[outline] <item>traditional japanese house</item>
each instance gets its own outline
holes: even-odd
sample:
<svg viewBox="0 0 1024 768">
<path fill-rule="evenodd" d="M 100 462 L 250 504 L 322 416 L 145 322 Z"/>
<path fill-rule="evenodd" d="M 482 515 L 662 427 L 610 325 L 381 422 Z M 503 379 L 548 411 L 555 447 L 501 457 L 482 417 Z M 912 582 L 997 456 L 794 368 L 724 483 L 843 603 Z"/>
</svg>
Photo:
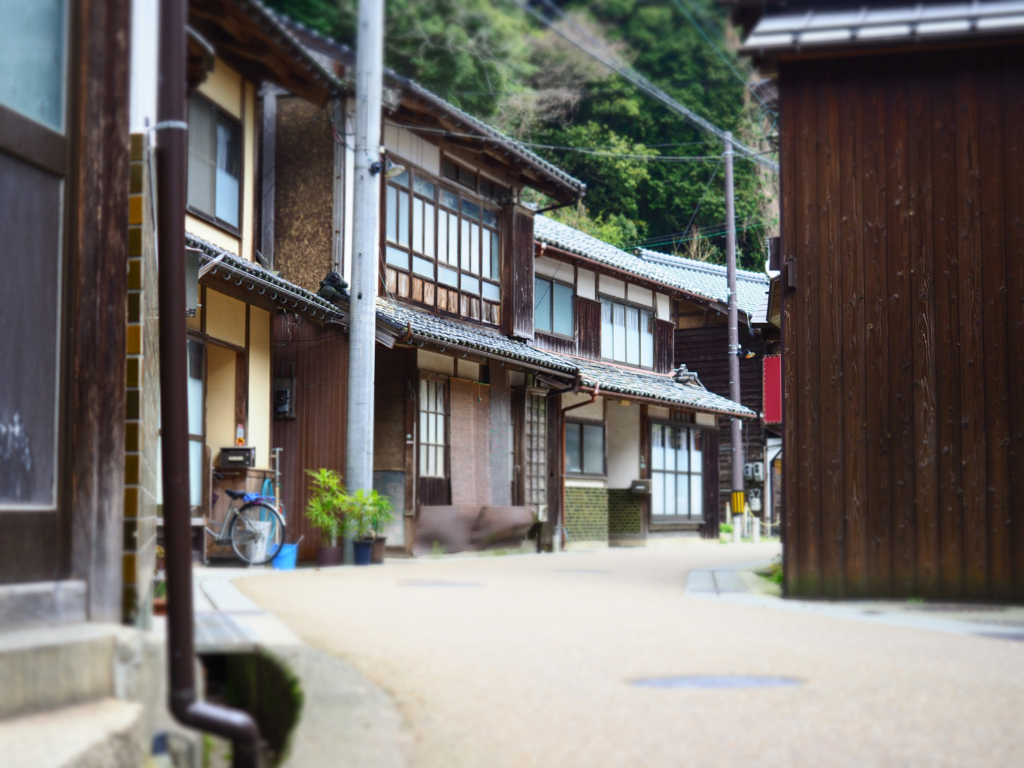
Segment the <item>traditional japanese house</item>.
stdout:
<svg viewBox="0 0 1024 768">
<path fill-rule="evenodd" d="M 668 279 L 684 294 L 676 303 L 675 357 L 700 373 L 701 381 L 710 391 L 726 397 L 730 394 L 728 323 L 728 280 L 725 266 L 672 256 L 641 248 L 638 254 L 645 260 L 659 264 L 666 270 Z M 737 297 L 739 328 L 741 402 L 759 416 L 743 422 L 744 481 L 748 505 L 752 513 L 760 517 L 772 510 L 764 501 L 769 498 L 765 471 L 766 451 L 769 439 L 777 436 L 777 428 L 767 425 L 762 416 L 764 358 L 771 351 L 765 347 L 759 330 L 752 325 L 752 318 L 762 303 L 768 286 L 766 274 L 737 269 Z M 720 423 L 719 475 L 721 486 L 719 513 L 724 520 L 731 484 L 732 451 L 729 419 L 721 418 Z"/>
<path fill-rule="evenodd" d="M 533 211 L 520 203 L 522 190 L 529 187 L 564 203 L 581 197 L 585 186 L 523 147 L 408 80 L 387 73 L 382 144 L 386 155 L 381 204 L 379 321 L 384 328 L 402 328 L 394 345 L 377 348 L 374 451 L 375 487 L 391 498 L 399 518 L 387 534 L 389 547 L 430 552 L 435 543 L 449 551 L 470 547 L 475 515 L 488 525 L 495 514 L 529 528 L 537 515 L 546 515 L 549 467 L 535 463 L 527 481 L 515 453 L 526 437 L 525 391 L 542 376 L 563 387 L 576 377 L 576 367 L 526 343 L 533 335 Z M 263 251 L 282 276 L 314 291 L 329 270 L 350 276 L 352 159 L 343 137 L 350 133 L 355 104 L 348 96 L 324 111 L 280 89 L 263 89 Z M 344 470 L 345 342 L 327 327 L 303 326 L 288 314 L 280 314 L 275 329 L 275 389 L 289 390 L 294 409 L 275 416 L 275 443 L 283 448 L 284 501 L 293 511 L 305 508 L 308 486 L 303 470 L 323 466 Z M 351 50 L 289 22 L 289 28 L 316 58 L 343 78 L 355 62 Z M 301 556 L 311 557 L 317 540 L 309 535 Z M 527 504 L 526 486 L 538 502 Z"/>
<path fill-rule="evenodd" d="M 680 306 L 694 306 L 693 301 L 719 304 L 711 288 L 697 294 L 691 285 L 681 289 L 679 274 L 687 271 L 668 256 L 644 257 L 626 252 L 540 214 L 535 217 L 536 257 L 534 267 L 534 346 L 551 352 L 579 368 L 579 378 L 570 390 L 547 399 L 548 408 L 556 411 L 555 427 L 560 430 L 565 526 L 569 546 L 637 545 L 699 535 L 709 538 L 718 537 L 720 417 L 738 416 L 746 421 L 756 418 L 756 411 L 728 400 L 702 383 L 705 358 L 695 354 L 693 364 L 676 336 Z M 709 282 L 707 269 L 698 273 Z M 724 368 L 726 347 L 721 350 Z"/>
<path fill-rule="evenodd" d="M 1003 599 L 1024 597 L 1024 397 L 1024 250 L 1021 131 L 1024 124 L 1024 2 L 922 3 L 864 2 L 853 12 L 822 2 L 741 2 L 733 15 L 749 32 L 742 48 L 777 78 L 780 98 L 782 305 L 784 441 L 785 586 L 791 595 L 908 596 Z"/>
<path fill-rule="evenodd" d="M 258 93 L 261 88 L 288 88 L 290 93 L 319 109 L 345 90 L 339 80 L 293 38 L 286 28 L 257 1 L 214 0 L 189 4 L 188 110 L 189 136 L 186 242 L 199 277 L 188 319 L 189 400 L 192 500 L 199 540 L 203 535 L 197 524 L 206 519 L 223 520 L 229 500 L 224 491 L 242 489 L 273 496 L 274 463 L 272 425 L 272 356 L 275 314 L 288 310 L 296 321 L 319 327 L 342 322 L 340 309 L 268 270 L 270 263 L 262 254 L 259 201 L 262 188 L 259 150 Z M 287 522 L 294 527 L 302 518 L 290 517 Z M 230 554 L 213 547 L 210 554 Z"/>
</svg>

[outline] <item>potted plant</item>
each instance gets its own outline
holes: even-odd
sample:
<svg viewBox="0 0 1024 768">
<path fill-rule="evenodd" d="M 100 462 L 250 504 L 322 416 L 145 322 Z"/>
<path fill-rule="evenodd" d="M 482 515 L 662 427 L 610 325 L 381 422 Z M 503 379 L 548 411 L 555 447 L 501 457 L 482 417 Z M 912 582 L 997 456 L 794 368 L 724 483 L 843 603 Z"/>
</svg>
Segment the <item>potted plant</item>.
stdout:
<svg viewBox="0 0 1024 768">
<path fill-rule="evenodd" d="M 341 564 L 343 559 L 343 549 L 338 543 L 339 536 L 343 533 L 345 523 L 344 519 L 346 494 L 339 475 L 335 470 L 322 468 L 315 470 L 305 470 L 312 479 L 311 489 L 312 493 L 306 508 L 306 516 L 312 526 L 320 531 L 322 541 L 330 541 L 329 545 L 319 545 L 317 555 L 318 566 L 332 566 Z"/>
<path fill-rule="evenodd" d="M 386 536 L 382 535 L 387 526 L 394 522 L 395 517 L 393 513 L 390 499 L 385 496 L 381 496 L 374 490 L 371 494 L 371 525 L 373 540 L 372 544 L 371 559 L 371 564 L 383 564 L 385 555 Z"/>
<path fill-rule="evenodd" d="M 377 491 L 373 490 L 367 492 L 359 488 L 354 494 L 344 494 L 342 507 L 345 515 L 346 529 L 353 541 L 355 565 L 370 565 L 375 531 L 374 521 L 382 509 L 386 507 L 390 512 L 390 503 L 386 498 L 380 497 Z"/>
</svg>

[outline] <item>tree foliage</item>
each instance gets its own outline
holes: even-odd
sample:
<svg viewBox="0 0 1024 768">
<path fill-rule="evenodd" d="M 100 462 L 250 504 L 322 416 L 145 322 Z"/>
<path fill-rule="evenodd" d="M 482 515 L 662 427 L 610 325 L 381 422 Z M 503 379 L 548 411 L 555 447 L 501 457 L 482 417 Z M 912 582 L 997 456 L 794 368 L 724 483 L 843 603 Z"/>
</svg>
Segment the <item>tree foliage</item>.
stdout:
<svg viewBox="0 0 1024 768">
<path fill-rule="evenodd" d="M 585 205 L 552 213 L 557 218 L 622 247 L 643 244 L 667 252 L 697 252 L 714 261 L 724 253 L 725 208 L 720 144 L 549 30 L 545 30 L 507 0 L 387 0 L 386 54 L 388 66 L 530 145 L 538 153 L 588 184 Z M 713 0 L 565 0 L 559 3 L 569 16 L 561 27 L 573 37 L 594 39 L 683 104 L 750 145 L 769 148 L 763 136 L 772 129 L 743 84 L 746 64 L 737 59 L 726 22 L 726 9 Z M 774 178 L 738 156 L 734 166 L 740 266 L 760 270 L 764 260 L 764 237 L 776 228 Z M 316 30 L 353 44 L 356 0 L 270 0 L 273 7 Z M 709 242 L 705 248 L 689 246 L 694 232 Z"/>
</svg>

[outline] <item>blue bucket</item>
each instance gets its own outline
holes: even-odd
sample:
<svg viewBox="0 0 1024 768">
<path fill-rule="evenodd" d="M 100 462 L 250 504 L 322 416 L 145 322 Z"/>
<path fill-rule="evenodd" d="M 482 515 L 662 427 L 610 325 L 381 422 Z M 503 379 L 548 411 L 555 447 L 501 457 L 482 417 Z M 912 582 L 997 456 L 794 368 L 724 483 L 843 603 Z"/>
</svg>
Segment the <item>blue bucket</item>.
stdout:
<svg viewBox="0 0 1024 768">
<path fill-rule="evenodd" d="M 282 544 L 280 550 L 273 559 L 272 564 L 273 569 L 284 570 L 293 570 L 296 568 L 298 544 Z"/>
</svg>

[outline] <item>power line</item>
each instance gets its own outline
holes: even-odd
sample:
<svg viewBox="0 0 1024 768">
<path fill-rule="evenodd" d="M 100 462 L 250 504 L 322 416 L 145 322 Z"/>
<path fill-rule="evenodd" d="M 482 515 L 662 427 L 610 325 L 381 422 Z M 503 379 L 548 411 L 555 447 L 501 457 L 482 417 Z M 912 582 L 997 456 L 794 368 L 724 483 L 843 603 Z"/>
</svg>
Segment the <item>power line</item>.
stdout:
<svg viewBox="0 0 1024 768">
<path fill-rule="evenodd" d="M 698 128 L 716 136 L 724 143 L 727 138 L 726 132 L 680 103 L 631 68 L 614 60 L 610 54 L 603 53 L 585 45 L 562 30 L 543 14 L 522 0 L 511 0 L 516 6 L 536 19 L 567 41 L 622 76 L 638 88 L 670 109 L 682 115 L 692 124 Z M 779 166 L 756 151 L 740 142 L 733 140 L 734 150 L 768 169 L 778 173 Z M 562 19 L 566 16 L 563 12 L 549 0 L 543 0 L 547 6 L 557 12 Z M 584 36 L 591 39 L 590 35 L 583 32 Z"/>
</svg>

